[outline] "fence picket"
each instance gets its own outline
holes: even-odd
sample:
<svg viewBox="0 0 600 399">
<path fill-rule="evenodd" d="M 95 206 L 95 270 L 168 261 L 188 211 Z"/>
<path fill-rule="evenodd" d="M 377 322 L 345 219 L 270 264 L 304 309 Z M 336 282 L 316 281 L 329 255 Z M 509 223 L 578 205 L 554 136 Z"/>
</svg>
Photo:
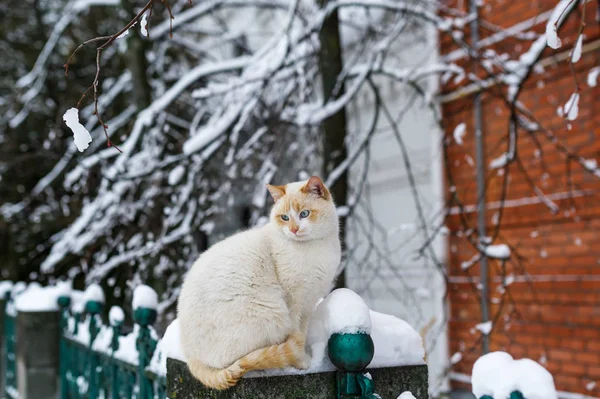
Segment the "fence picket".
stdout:
<svg viewBox="0 0 600 399">
<path fill-rule="evenodd" d="M 6 308 L 4 326 L 5 348 L 5 385 L 5 391 L 7 398 L 18 398 L 17 378 L 16 355 L 16 323 L 15 316 L 14 299 L 10 291 L 6 293 Z"/>
<path fill-rule="evenodd" d="M 88 300 L 83 309 L 76 307 L 68 296 L 58 298 L 61 317 L 60 365 L 61 399 L 96 399 L 105 398 L 120 399 L 124 398 L 147 399 L 166 399 L 166 382 L 164 378 L 146 371 L 158 342 L 152 335 L 151 325 L 156 319 L 156 310 L 140 308 L 134 315 L 136 326 L 135 350 L 137 350 L 138 364 L 130 363 L 116 356 L 122 344 L 119 339 L 125 337 L 121 334 L 122 320 L 111 320 L 110 326 L 104 325 L 100 316 L 104 306 L 100 301 Z M 97 342 L 108 338 L 104 334 L 111 334 L 107 347 L 103 348 Z M 87 321 L 87 331 L 81 330 Z M 89 341 L 82 341 L 89 337 Z"/>
</svg>

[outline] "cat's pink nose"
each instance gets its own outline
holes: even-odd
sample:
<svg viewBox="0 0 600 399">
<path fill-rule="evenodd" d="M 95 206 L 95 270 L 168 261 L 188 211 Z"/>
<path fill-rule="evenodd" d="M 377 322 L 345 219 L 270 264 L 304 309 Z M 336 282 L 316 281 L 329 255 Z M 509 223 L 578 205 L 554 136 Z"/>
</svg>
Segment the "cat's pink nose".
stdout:
<svg viewBox="0 0 600 399">
<path fill-rule="evenodd" d="M 290 231 L 294 234 L 296 234 L 298 232 L 299 228 L 300 227 L 294 227 L 290 228 Z"/>
</svg>

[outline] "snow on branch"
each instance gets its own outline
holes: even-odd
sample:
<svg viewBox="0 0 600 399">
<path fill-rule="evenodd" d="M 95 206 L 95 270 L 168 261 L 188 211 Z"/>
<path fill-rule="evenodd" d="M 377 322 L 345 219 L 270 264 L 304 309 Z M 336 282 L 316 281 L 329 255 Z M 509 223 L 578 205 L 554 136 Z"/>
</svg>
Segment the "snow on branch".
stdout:
<svg viewBox="0 0 600 399">
<path fill-rule="evenodd" d="M 510 248 L 505 244 L 498 244 L 496 245 L 490 245 L 483 247 L 483 251 L 487 257 L 504 260 L 510 258 L 511 254 Z"/>
<path fill-rule="evenodd" d="M 125 153 L 130 154 L 138 140 L 143 128 L 149 126 L 152 122 L 154 117 L 158 112 L 162 111 L 170 104 L 186 89 L 201 78 L 211 75 L 241 69 L 249 63 L 252 58 L 243 56 L 229 60 L 210 64 L 201 64 L 196 67 L 183 76 L 158 99 L 154 101 L 151 105 L 140 113 L 134 126 L 132 134 L 123 147 Z M 218 136 L 222 131 L 217 130 L 207 133 L 208 138 L 204 135 L 197 135 L 194 137 L 205 137 L 202 141 L 196 139 L 189 144 L 184 148 L 184 152 L 189 153 L 197 151 L 203 148 Z"/>
<path fill-rule="evenodd" d="M 66 29 L 74 22 L 79 14 L 93 6 L 117 6 L 121 3 L 117 0 L 71 0 L 64 8 L 62 12 L 62 16 L 56 24 L 54 24 L 51 34 L 37 58 L 33 68 L 30 72 L 20 78 L 16 83 L 16 88 L 29 88 L 19 99 L 23 106 L 20 112 L 10 120 L 10 127 L 14 129 L 21 124 L 29 113 L 30 108 L 28 105 L 33 98 L 37 97 L 43 88 L 48 74 L 47 67 L 50 57 L 54 51 Z"/>
<path fill-rule="evenodd" d="M 92 138 L 90 133 L 79 121 L 79 112 L 77 108 L 72 108 L 67 110 L 63 116 L 63 119 L 68 127 L 72 130 L 74 136 L 74 140 L 75 144 L 80 152 L 82 152 L 89 147 L 90 142 L 91 144 Z"/>
<path fill-rule="evenodd" d="M 349 103 L 355 96 L 366 80 L 370 69 L 368 65 L 364 65 L 361 69 L 357 77 L 353 82 L 352 86 L 348 88 L 342 96 L 324 105 L 321 104 L 311 105 L 306 104 L 297 110 L 297 122 L 299 125 L 312 124 L 317 124 L 337 113 Z"/>
<path fill-rule="evenodd" d="M 556 49 L 562 46 L 562 42 L 558 36 L 558 30 L 563 21 L 568 14 L 569 10 L 576 5 L 580 1 L 576 0 L 560 0 L 558 4 L 554 9 L 547 23 L 546 28 L 546 41 L 548 46 L 554 49 Z"/>
<path fill-rule="evenodd" d="M 63 16 L 60 19 L 54 26 L 49 38 L 45 44 L 31 71 L 19 79 L 16 84 L 19 88 L 31 86 L 38 78 L 45 75 L 44 69 L 62 34 L 69 25 L 74 22 L 78 14 L 93 6 L 120 6 L 120 0 L 75 0 L 68 3 L 62 11 Z"/>
</svg>

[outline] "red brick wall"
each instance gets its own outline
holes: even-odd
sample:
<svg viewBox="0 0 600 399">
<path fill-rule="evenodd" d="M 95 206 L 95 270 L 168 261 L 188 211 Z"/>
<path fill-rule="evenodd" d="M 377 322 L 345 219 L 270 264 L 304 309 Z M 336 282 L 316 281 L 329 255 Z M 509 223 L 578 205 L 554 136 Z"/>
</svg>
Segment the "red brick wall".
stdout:
<svg viewBox="0 0 600 399">
<path fill-rule="evenodd" d="M 490 336 L 491 350 L 506 350 L 516 358 L 529 357 L 544 364 L 554 376 L 557 389 L 600 397 L 600 179 L 591 175 L 575 162 L 568 163 L 564 154 L 555 148 L 557 143 L 585 158 L 595 158 L 600 165 L 600 83 L 594 88 L 585 83 L 590 68 L 600 65 L 600 47 L 584 53 L 574 68 L 581 87 L 579 117 L 568 130 L 564 119 L 557 115 L 557 106 L 565 104 L 576 88 L 568 60 L 557 58 L 542 72 L 531 73 L 519 99 L 556 138 L 556 143 L 540 132 L 531 135 L 520 129 L 518 136 L 518 153 L 522 166 L 534 183 L 561 208 L 556 215 L 536 199 L 536 195 L 518 164 L 512 163 L 509 168 L 506 196 L 498 237 L 494 243 L 506 243 L 512 247 L 512 257 L 504 266 L 497 260 L 490 260 L 490 304 L 492 317 L 497 318 Z M 449 265 L 451 318 L 449 323 L 450 353 L 463 352 L 463 359 L 454 366 L 454 371 L 471 375 L 473 361 L 481 354 L 480 333 L 472 328 L 482 320 L 476 285 L 479 272 L 478 264 L 465 273 L 459 265 L 477 253 L 465 237 L 465 228 L 457 214 L 447 220 L 451 233 L 449 241 Z M 452 141 L 448 148 L 448 168 L 461 203 L 472 206 L 476 201 L 476 170 L 469 164 L 475 157 L 473 97 L 469 96 L 443 103 L 444 124 L 450 141 L 454 127 L 463 121 L 467 126 L 466 142 L 461 146 Z M 492 93 L 484 93 L 483 98 L 483 124 L 486 164 L 507 150 L 508 110 L 503 101 Z M 487 0 L 481 10 L 482 19 L 501 28 L 507 28 L 554 8 L 556 0 L 521 1 Z M 495 170 L 487 170 L 487 201 L 491 208 L 487 212 L 489 235 L 493 234 L 501 197 L 505 176 Z M 572 50 L 582 16 L 581 8 L 573 12 L 559 33 L 564 46 L 556 51 L 547 48 L 541 59 Z M 600 25 L 596 20 L 597 2 L 588 2 L 586 10 L 585 45 L 597 45 L 600 40 Z M 489 47 L 500 53 L 508 53 L 513 60 L 529 48 L 531 42 L 512 38 L 504 40 Z M 503 296 L 500 291 L 502 274 L 512 275 L 516 278 Z M 448 54 L 456 48 L 448 37 L 441 36 L 442 54 Z M 476 212 L 465 214 L 464 222 L 476 228 Z M 544 30 L 546 19 L 540 19 L 533 29 L 541 34 Z M 457 64 L 469 69 L 473 62 L 462 58 Z M 495 32 L 483 26 L 480 34 L 484 38 Z M 443 89 L 447 94 L 456 88 L 449 85 Z M 467 0 L 452 4 L 466 6 Z M 539 147 L 541 156 L 535 156 Z"/>
</svg>

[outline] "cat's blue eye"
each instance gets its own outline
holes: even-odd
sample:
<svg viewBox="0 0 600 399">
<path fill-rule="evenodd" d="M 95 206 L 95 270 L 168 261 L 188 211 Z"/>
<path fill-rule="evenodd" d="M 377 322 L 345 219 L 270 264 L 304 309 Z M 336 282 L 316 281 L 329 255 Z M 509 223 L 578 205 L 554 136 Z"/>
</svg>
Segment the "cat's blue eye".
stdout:
<svg viewBox="0 0 600 399">
<path fill-rule="evenodd" d="M 289 217 L 286 215 L 281 215 L 281 219 L 285 221 L 289 221 Z"/>
<path fill-rule="evenodd" d="M 309 216 L 310 212 L 309 210 L 303 210 L 300 214 L 300 218 L 305 218 Z"/>
</svg>

